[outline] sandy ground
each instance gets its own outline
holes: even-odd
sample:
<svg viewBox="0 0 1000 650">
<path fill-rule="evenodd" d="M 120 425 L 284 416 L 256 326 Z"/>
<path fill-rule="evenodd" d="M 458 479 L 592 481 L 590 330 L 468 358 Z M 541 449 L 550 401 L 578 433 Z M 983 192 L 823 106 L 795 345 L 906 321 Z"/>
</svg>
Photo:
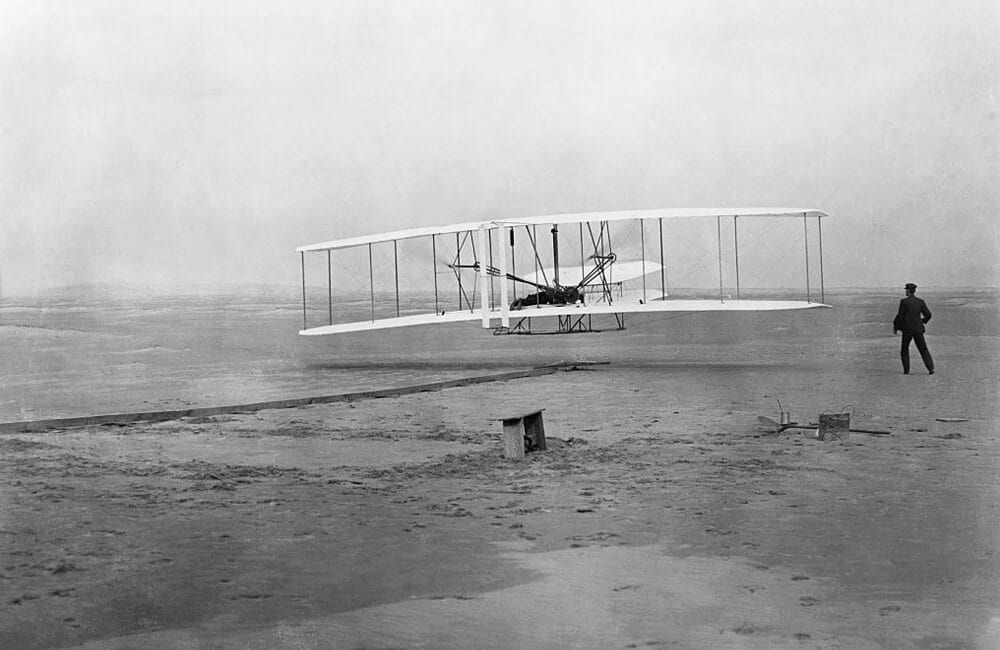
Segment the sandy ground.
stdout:
<svg viewBox="0 0 1000 650">
<path fill-rule="evenodd" d="M 901 376 L 896 369 L 768 362 L 629 363 L 394 398 L 152 424 L 0 435 L 0 586 L 0 646 L 14 648 L 393 648 L 628 648 L 633 647 L 1000 648 L 1000 498 L 996 352 L 992 338 L 967 338 L 959 349 L 938 338 L 939 374 Z M 801 421 L 851 404 L 855 427 L 891 430 L 892 436 L 852 435 L 847 442 L 821 442 L 793 429 L 776 435 L 760 428 L 755 416 L 777 417 L 776 397 Z M 542 407 L 551 448 L 516 463 L 503 459 L 500 416 Z"/>
</svg>

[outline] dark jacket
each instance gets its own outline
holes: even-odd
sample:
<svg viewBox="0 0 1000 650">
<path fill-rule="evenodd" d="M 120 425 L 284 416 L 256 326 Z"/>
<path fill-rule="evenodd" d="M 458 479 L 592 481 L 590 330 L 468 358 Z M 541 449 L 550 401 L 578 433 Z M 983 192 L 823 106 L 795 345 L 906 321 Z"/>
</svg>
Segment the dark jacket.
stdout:
<svg viewBox="0 0 1000 650">
<path fill-rule="evenodd" d="M 899 330 L 906 334 L 921 334 L 925 332 L 924 324 L 930 320 L 932 315 L 925 302 L 921 299 L 912 295 L 901 300 L 900 303 L 898 313 L 894 320 L 893 325 L 894 330 Z"/>
</svg>

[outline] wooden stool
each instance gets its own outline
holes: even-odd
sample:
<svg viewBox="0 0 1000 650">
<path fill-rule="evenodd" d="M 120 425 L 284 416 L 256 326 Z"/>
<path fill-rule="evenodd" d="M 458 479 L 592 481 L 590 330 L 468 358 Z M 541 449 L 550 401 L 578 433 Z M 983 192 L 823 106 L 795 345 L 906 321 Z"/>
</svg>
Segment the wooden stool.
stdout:
<svg viewBox="0 0 1000 650">
<path fill-rule="evenodd" d="M 546 445 L 542 413 L 543 409 L 515 416 L 506 417 L 502 419 L 504 434 L 505 457 L 511 459 L 522 459 L 526 452 L 546 450 Z"/>
</svg>

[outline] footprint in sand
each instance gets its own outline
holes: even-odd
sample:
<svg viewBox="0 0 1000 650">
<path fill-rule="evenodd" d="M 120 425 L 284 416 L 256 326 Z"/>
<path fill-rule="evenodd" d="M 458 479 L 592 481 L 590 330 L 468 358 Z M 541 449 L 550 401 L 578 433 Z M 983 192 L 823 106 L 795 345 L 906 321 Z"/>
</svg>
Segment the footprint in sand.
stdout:
<svg viewBox="0 0 1000 650">
<path fill-rule="evenodd" d="M 811 596 L 804 596 L 800 598 L 800 605 L 805 606 L 811 606 L 815 605 L 818 601 L 817 599 Z"/>
<path fill-rule="evenodd" d="M 269 599 L 273 597 L 273 594 L 259 593 L 249 593 L 245 594 L 241 594 L 230 596 L 228 600 L 238 600 L 242 599 L 247 600 L 256 600 Z"/>
<path fill-rule="evenodd" d="M 887 616 L 895 613 L 900 611 L 900 606 L 890 605 L 891 606 L 886 606 L 879 609 L 879 615 L 883 616 Z"/>
</svg>

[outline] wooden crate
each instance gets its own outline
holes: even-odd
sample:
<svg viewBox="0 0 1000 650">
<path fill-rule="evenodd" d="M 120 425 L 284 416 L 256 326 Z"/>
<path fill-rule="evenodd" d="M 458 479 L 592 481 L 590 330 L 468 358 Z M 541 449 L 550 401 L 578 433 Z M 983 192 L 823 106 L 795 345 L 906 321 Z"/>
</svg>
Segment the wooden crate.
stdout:
<svg viewBox="0 0 1000 650">
<path fill-rule="evenodd" d="M 507 459 L 522 459 L 527 452 L 547 450 L 546 444 L 543 419 L 542 410 L 502 418 L 504 437 L 504 454 Z"/>
<path fill-rule="evenodd" d="M 845 441 L 849 438 L 850 420 L 850 412 L 843 412 L 841 413 L 824 413 L 819 415 L 819 427 L 817 437 L 821 441 L 840 440 Z"/>
</svg>

